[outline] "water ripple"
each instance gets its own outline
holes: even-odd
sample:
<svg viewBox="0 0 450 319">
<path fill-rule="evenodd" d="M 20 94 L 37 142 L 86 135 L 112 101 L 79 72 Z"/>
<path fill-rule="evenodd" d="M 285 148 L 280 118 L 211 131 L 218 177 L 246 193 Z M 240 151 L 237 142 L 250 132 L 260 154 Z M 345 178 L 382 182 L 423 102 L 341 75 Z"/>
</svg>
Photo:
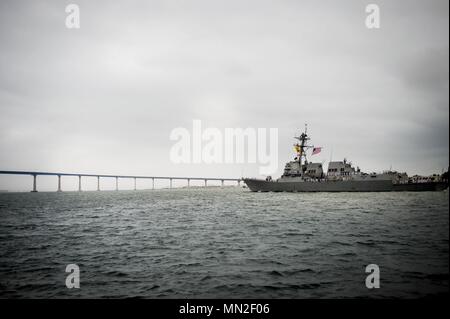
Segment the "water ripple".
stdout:
<svg viewBox="0 0 450 319">
<path fill-rule="evenodd" d="M 253 193 L 237 188 L 193 189 L 181 189 L 129 192 L 6 193 L 0 194 L 0 297 L 19 298 L 66 298 L 70 297 L 133 298 L 327 298 L 378 297 L 413 298 L 448 294 L 449 221 L 448 192 L 430 193 L 354 193 L 326 194 Z M 380 265 L 382 289 L 368 290 L 365 286 L 365 266 L 372 263 Z M 81 273 L 81 289 L 70 290 L 65 287 L 65 266 L 72 263 L 79 264 Z"/>
</svg>

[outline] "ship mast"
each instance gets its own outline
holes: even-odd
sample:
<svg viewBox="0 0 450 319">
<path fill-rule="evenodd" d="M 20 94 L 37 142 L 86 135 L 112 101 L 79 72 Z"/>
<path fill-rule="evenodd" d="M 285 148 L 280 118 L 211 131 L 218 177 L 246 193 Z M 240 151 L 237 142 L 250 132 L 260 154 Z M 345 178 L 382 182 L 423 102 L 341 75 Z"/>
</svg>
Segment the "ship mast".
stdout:
<svg viewBox="0 0 450 319">
<path fill-rule="evenodd" d="M 304 158 L 304 163 L 306 164 L 307 161 L 306 156 L 306 150 L 307 148 L 311 148 L 312 146 L 307 145 L 307 141 L 310 140 L 310 139 L 307 134 L 307 125 L 305 122 L 305 131 L 299 136 L 294 138 L 298 139 L 300 142 L 300 144 L 296 143 L 298 144 L 295 145 L 298 151 L 298 159 L 300 167 L 302 167 L 302 158 Z"/>
</svg>

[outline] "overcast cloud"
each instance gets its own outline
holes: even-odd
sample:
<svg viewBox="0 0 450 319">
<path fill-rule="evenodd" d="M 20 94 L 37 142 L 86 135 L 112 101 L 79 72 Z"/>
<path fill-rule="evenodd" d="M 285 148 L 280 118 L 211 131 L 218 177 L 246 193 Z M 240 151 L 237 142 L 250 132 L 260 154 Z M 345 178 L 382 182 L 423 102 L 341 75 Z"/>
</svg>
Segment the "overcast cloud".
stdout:
<svg viewBox="0 0 450 319">
<path fill-rule="evenodd" d="M 172 164 L 169 159 L 169 151 L 173 143 L 169 138 L 171 130 L 177 127 L 191 128 L 193 119 L 199 119 L 207 127 L 275 127 L 279 129 L 279 171 L 274 177 L 281 174 L 285 162 L 293 157 L 293 138 L 307 121 L 314 144 L 325 148 L 313 161 L 329 161 L 332 150 L 334 161 L 346 157 L 366 171 L 381 171 L 390 167 L 413 174 L 440 173 L 449 164 L 449 33 L 448 1 L 363 1 L 357 0 L 335 1 L 197 1 L 4 1 L 0 2 L 0 170 L 32 170 L 118 174 L 215 176 L 234 177 L 258 175 L 257 165 L 232 165 Z M 70 3 L 79 4 L 81 13 L 81 29 L 65 28 L 65 6 Z M 381 29 L 365 28 L 365 5 L 377 3 L 381 10 Z M 0 176 L 0 189 L 28 189 L 31 181 L 9 176 Z M 55 189 L 55 181 L 46 179 L 44 187 Z"/>
</svg>

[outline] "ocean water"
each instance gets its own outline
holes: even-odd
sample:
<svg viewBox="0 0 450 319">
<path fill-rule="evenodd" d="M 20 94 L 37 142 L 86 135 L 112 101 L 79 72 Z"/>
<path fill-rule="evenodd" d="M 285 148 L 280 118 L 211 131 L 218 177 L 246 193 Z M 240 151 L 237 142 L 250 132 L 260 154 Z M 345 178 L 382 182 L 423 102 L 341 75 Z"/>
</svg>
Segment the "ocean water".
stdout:
<svg viewBox="0 0 450 319">
<path fill-rule="evenodd" d="M 342 298 L 352 297 L 375 298 L 408 298 L 442 296 L 449 291 L 449 192 L 396 193 L 254 193 L 239 187 L 133 191 L 40 193 L 0 193 L 0 298 L 124 298 L 128 297 L 161 298 Z M 365 266 L 376 263 L 380 270 L 380 289 L 368 289 L 365 285 Z M 77 264 L 80 268 L 80 289 L 68 289 L 65 284 L 67 264 Z"/>
</svg>

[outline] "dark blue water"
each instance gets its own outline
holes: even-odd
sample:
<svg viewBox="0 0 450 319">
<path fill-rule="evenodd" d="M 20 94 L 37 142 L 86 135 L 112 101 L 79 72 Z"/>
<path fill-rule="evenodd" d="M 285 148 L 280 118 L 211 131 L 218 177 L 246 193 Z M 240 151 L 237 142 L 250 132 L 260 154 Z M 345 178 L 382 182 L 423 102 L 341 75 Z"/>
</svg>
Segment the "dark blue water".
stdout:
<svg viewBox="0 0 450 319">
<path fill-rule="evenodd" d="M 448 294 L 449 262 L 449 219 L 448 192 L 400 193 L 252 193 L 244 188 L 225 188 L 157 190 L 153 191 L 38 193 L 0 193 L 0 297 L 51 297 L 140 297 L 155 298 L 182 297 L 215 298 L 219 297 L 286 298 L 388 297 L 409 298 Z M 365 267 L 368 263 L 380 266 L 381 288 L 369 290 L 365 285 Z M 65 266 L 73 263 L 81 267 L 80 289 L 68 289 L 65 285 Z"/>
</svg>

